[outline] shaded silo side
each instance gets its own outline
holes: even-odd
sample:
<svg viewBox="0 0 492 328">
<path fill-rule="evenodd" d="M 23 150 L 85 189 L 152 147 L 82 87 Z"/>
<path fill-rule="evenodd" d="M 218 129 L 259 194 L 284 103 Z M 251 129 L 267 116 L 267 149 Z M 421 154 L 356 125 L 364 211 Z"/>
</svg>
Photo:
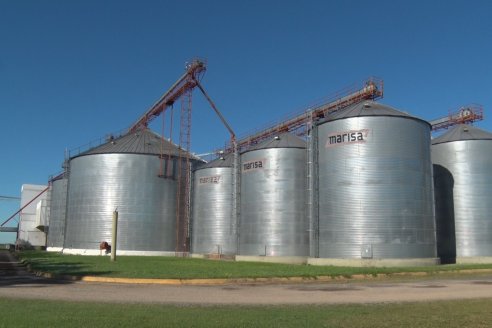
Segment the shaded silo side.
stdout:
<svg viewBox="0 0 492 328">
<path fill-rule="evenodd" d="M 239 247 L 238 254 L 250 256 L 307 256 L 309 252 L 309 244 L 308 223 L 306 212 L 306 142 L 296 137 L 286 133 L 266 141 L 241 154 L 241 198 L 239 227 Z"/>
<path fill-rule="evenodd" d="M 217 254 L 232 255 L 236 254 L 237 243 L 236 234 L 236 222 L 234 222 L 233 207 L 233 183 L 232 179 L 233 161 L 233 154 L 229 154 L 224 157 L 219 158 L 197 168 L 194 173 L 192 205 L 192 228 L 191 232 L 192 238 L 192 253 L 201 254 Z"/>
<path fill-rule="evenodd" d="M 47 242 L 48 250 L 53 249 L 63 248 L 64 244 L 66 214 L 67 201 L 68 179 L 64 176 L 52 181 L 51 186 L 51 191 L 50 214 Z"/>
<path fill-rule="evenodd" d="M 386 106 L 370 101 L 357 104 L 335 113 L 319 124 L 318 131 L 319 237 L 319 258 L 347 259 L 423 259 L 423 264 L 436 264 L 436 242 L 433 206 L 432 171 L 430 155 L 430 125 L 424 121 Z"/>
<path fill-rule="evenodd" d="M 148 129 L 144 129 L 113 140 L 70 159 L 69 166 L 70 170 L 68 192 L 67 220 L 65 248 L 76 249 L 99 249 L 99 243 L 103 241 L 111 242 L 112 212 L 117 209 L 119 214 L 117 248 L 121 251 L 164 252 L 174 252 L 176 248 L 177 227 L 176 223 L 177 185 L 177 147 Z M 164 159 L 159 158 L 162 150 Z M 164 178 L 160 173 L 166 173 Z"/>
<path fill-rule="evenodd" d="M 468 125 L 457 125 L 439 137 L 432 140 L 432 158 L 435 173 L 436 213 L 436 218 L 438 237 L 438 250 L 441 257 L 448 258 L 456 255 L 456 262 L 477 261 L 492 261 L 492 220 L 490 215 L 492 211 L 492 204 L 491 200 L 492 188 L 492 133 Z"/>
</svg>

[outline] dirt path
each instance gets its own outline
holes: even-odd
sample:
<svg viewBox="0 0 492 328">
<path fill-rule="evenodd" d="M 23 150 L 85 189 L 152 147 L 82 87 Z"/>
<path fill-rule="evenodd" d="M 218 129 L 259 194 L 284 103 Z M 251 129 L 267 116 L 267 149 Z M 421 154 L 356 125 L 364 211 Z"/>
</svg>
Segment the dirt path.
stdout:
<svg viewBox="0 0 492 328">
<path fill-rule="evenodd" d="M 492 298 L 492 275 L 453 279 L 424 279 L 402 282 L 391 281 L 338 283 L 340 282 L 272 285 L 236 285 L 214 286 L 177 286 L 110 284 L 61 281 L 38 278 L 26 272 L 11 258 L 0 257 L 0 297 L 102 302 L 129 303 L 198 304 L 206 305 L 219 304 L 253 305 L 298 304 L 378 303 L 387 302 L 425 301 L 480 298 Z"/>
</svg>

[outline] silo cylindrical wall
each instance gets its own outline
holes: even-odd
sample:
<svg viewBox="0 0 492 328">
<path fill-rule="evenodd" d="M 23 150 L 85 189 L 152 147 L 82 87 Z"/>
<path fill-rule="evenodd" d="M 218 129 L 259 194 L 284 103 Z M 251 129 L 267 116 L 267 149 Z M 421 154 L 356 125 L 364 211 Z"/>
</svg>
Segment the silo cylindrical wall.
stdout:
<svg viewBox="0 0 492 328">
<path fill-rule="evenodd" d="M 66 240 L 65 247 L 79 249 L 98 249 L 100 241 L 111 241 L 112 212 L 118 210 L 119 214 L 118 231 L 118 249 L 132 251 L 174 251 L 176 246 L 176 214 L 177 184 L 176 179 L 159 177 L 161 161 L 158 156 L 152 155 L 107 153 L 109 154 L 94 154 L 73 158 L 70 162 L 70 181 L 68 193 L 69 197 L 67 215 Z"/>
<path fill-rule="evenodd" d="M 64 245 L 65 228 L 68 185 L 68 179 L 62 178 L 63 179 L 54 180 L 52 183 L 49 227 L 48 232 L 47 247 L 62 248 Z"/>
<path fill-rule="evenodd" d="M 463 140 L 436 144 L 432 145 L 432 159 L 435 166 L 439 166 L 448 173 L 452 180 L 452 185 L 446 184 L 446 176 L 436 176 L 436 193 L 448 195 L 446 198 L 436 198 L 436 221 L 441 223 L 442 229 L 450 230 L 450 224 L 453 224 L 455 243 L 455 254 L 457 258 L 480 257 L 492 257 L 492 222 L 490 214 L 492 213 L 492 204 L 490 200 L 492 192 L 492 140 Z M 443 252 L 450 251 L 444 240 L 439 244 Z"/>
<path fill-rule="evenodd" d="M 433 208 L 432 169 L 430 155 L 430 126 L 426 123 L 414 118 L 383 116 L 362 116 L 345 118 L 320 124 L 318 130 L 319 219 L 319 257 L 352 259 L 371 258 L 378 259 L 432 258 L 436 258 L 436 241 Z"/>
<path fill-rule="evenodd" d="M 309 256 L 309 243 L 308 224 L 306 214 L 306 149 L 296 148 L 271 148 L 249 151 L 241 155 L 241 205 L 239 231 L 239 247 L 238 254 L 253 256 Z"/>
<path fill-rule="evenodd" d="M 233 221 L 233 197 L 232 168 L 228 167 L 215 167 L 213 168 L 198 169 L 194 173 L 193 193 L 192 202 L 192 253 L 203 254 L 210 254 L 214 253 L 219 254 L 232 255 L 236 254 L 237 243 L 236 236 L 236 222 Z"/>
</svg>

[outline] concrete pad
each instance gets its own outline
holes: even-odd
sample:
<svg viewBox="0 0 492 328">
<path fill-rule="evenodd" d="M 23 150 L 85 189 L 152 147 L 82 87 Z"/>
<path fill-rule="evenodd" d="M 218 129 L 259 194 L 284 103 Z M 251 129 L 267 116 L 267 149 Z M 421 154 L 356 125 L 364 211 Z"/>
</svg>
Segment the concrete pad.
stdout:
<svg viewBox="0 0 492 328">
<path fill-rule="evenodd" d="M 46 251 L 49 252 L 62 252 L 63 250 L 63 248 L 61 247 L 47 247 Z"/>
<path fill-rule="evenodd" d="M 119 256 L 165 256 L 172 257 L 176 256 L 176 252 L 164 251 L 137 251 L 121 250 L 117 250 L 116 255 Z M 110 253 L 106 254 L 104 251 L 102 252 L 98 249 L 73 249 L 65 248 L 63 250 L 63 254 L 80 255 L 89 255 L 96 256 L 94 255 L 110 256 Z"/>
<path fill-rule="evenodd" d="M 456 264 L 492 264 L 492 257 L 457 257 L 456 260 Z"/>
<path fill-rule="evenodd" d="M 321 266 L 326 265 L 356 267 L 403 267 L 426 266 L 432 266 L 437 265 L 440 263 L 438 258 L 424 258 L 402 259 L 346 259 L 312 258 L 307 258 L 307 265 L 314 265 Z"/>
<path fill-rule="evenodd" d="M 188 257 L 202 259 L 219 260 L 223 260 L 234 261 L 236 256 L 231 254 L 222 254 L 212 253 L 206 254 L 190 253 Z"/>
<path fill-rule="evenodd" d="M 235 259 L 239 262 L 263 262 L 272 263 L 295 264 L 306 264 L 307 262 L 307 257 L 299 256 L 294 256 L 290 257 L 286 256 L 250 256 L 236 255 Z"/>
</svg>

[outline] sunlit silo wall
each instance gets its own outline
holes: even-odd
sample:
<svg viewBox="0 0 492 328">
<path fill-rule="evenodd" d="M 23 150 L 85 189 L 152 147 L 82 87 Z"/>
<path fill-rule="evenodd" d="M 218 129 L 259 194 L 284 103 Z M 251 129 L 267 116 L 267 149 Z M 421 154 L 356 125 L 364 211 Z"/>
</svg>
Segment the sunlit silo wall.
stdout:
<svg viewBox="0 0 492 328">
<path fill-rule="evenodd" d="M 306 145 L 304 141 L 289 134 L 283 134 L 278 137 L 266 141 L 252 148 L 241 155 L 241 204 L 239 230 L 239 254 L 253 256 L 307 256 L 309 252 L 308 222 L 306 216 Z"/>
<path fill-rule="evenodd" d="M 233 183 L 232 179 L 233 161 L 233 155 L 230 154 L 225 157 L 219 158 L 198 168 L 194 173 L 192 205 L 192 253 L 201 254 L 219 254 L 232 255 L 236 254 L 237 243 L 236 234 L 236 225 L 233 214 Z"/>
<path fill-rule="evenodd" d="M 117 248 L 123 251 L 175 251 L 176 245 L 177 161 L 175 156 L 177 152 L 175 145 L 165 141 L 149 130 L 145 129 L 111 141 L 71 159 L 68 194 L 67 223 L 65 248 L 80 249 L 98 249 L 100 241 L 111 242 L 112 214 L 117 208 L 119 214 Z M 159 159 L 163 148 L 164 160 Z"/>
<path fill-rule="evenodd" d="M 436 171 L 435 178 L 436 206 L 436 218 L 439 238 L 438 249 L 441 257 L 449 257 L 456 255 L 457 263 L 470 258 L 485 257 L 492 258 L 492 204 L 491 200 L 492 190 L 492 134 L 472 126 L 459 125 L 432 141 L 432 160 Z"/>
<path fill-rule="evenodd" d="M 62 248 L 64 243 L 67 199 L 68 178 L 63 177 L 58 179 L 57 179 L 52 182 L 51 191 L 50 216 L 49 223 L 47 247 Z"/>
<path fill-rule="evenodd" d="M 432 169 L 430 157 L 430 127 L 428 123 L 386 106 L 369 101 L 358 104 L 333 114 L 318 126 L 319 223 L 319 257 L 339 259 L 401 259 L 436 258 L 436 242 L 433 209 Z"/>
</svg>

